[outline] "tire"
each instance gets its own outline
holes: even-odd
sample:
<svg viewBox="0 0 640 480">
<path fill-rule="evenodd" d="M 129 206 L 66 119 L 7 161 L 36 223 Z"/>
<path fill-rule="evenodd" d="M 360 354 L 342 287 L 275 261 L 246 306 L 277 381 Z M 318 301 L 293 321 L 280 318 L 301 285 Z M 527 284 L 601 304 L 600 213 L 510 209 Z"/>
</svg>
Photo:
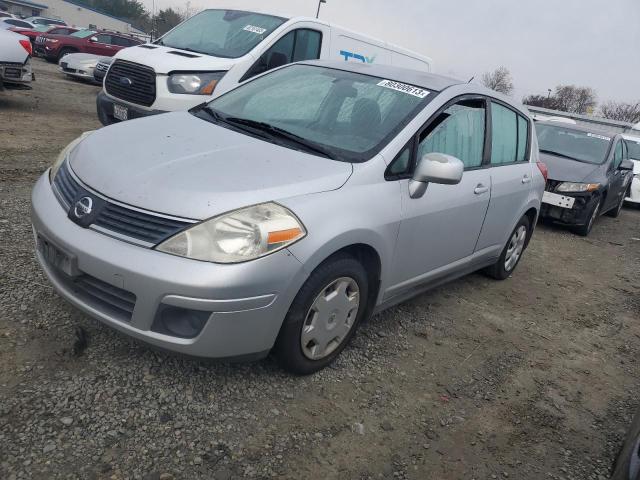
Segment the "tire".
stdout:
<svg viewBox="0 0 640 480">
<path fill-rule="evenodd" d="M 369 285 L 367 273 L 362 264 L 350 255 L 340 253 L 331 257 L 314 270 L 296 296 L 289 310 L 277 339 L 274 352 L 282 368 L 288 372 L 300 375 L 309 375 L 326 367 L 334 361 L 352 338 L 358 325 L 367 312 Z M 322 315 L 323 302 L 335 302 L 327 306 L 325 311 L 330 313 Z M 333 340 L 326 340 L 332 335 L 337 335 Z M 348 284 L 343 293 L 344 281 Z M 357 306 L 353 299 L 357 297 Z"/>
<path fill-rule="evenodd" d="M 587 237 L 590 233 L 592 229 L 595 222 L 599 216 L 602 199 L 599 197 L 589 211 L 588 216 L 588 220 L 586 224 L 581 226 L 575 227 L 573 229 L 574 233 L 584 237 Z"/>
<path fill-rule="evenodd" d="M 613 218 L 618 218 L 619 215 L 623 207 L 628 191 L 625 191 L 622 195 L 622 196 L 619 202 L 616 206 L 605 214 Z"/>
<path fill-rule="evenodd" d="M 497 280 L 505 280 L 514 272 L 526 249 L 527 243 L 531 230 L 530 220 L 527 216 L 523 216 L 520 220 L 511 234 L 497 262 L 493 265 L 485 269 L 485 273 Z"/>
<path fill-rule="evenodd" d="M 58 56 L 57 61 L 58 62 L 65 56 L 68 54 L 75 53 L 77 52 L 73 49 L 69 48 L 63 48 L 60 52 Z"/>
<path fill-rule="evenodd" d="M 614 466 L 614 471 L 611 480 L 640 480 L 640 458 L 638 450 L 640 446 L 640 414 L 637 414 L 634 419 L 618 457 Z"/>
</svg>

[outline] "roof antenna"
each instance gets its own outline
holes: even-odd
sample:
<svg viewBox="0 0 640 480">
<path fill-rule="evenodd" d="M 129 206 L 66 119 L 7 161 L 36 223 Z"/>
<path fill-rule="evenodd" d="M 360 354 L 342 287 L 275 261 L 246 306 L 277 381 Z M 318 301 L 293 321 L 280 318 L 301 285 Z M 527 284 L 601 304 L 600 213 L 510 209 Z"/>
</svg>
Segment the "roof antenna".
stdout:
<svg viewBox="0 0 640 480">
<path fill-rule="evenodd" d="M 467 83 L 471 83 L 475 78 L 475 76 L 472 76 Z"/>
</svg>

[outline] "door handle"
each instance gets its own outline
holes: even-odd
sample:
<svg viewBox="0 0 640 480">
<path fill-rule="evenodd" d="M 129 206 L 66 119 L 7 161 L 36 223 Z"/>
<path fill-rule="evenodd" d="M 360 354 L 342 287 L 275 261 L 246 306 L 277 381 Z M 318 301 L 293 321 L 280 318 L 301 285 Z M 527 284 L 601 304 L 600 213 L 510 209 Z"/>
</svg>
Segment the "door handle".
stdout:
<svg viewBox="0 0 640 480">
<path fill-rule="evenodd" d="M 531 183 L 531 177 L 529 175 L 525 175 L 522 179 L 522 184 L 526 184 Z"/>
<path fill-rule="evenodd" d="M 474 194 L 479 195 L 483 194 L 489 191 L 489 188 L 484 186 L 483 184 L 478 184 L 474 190 Z"/>
</svg>

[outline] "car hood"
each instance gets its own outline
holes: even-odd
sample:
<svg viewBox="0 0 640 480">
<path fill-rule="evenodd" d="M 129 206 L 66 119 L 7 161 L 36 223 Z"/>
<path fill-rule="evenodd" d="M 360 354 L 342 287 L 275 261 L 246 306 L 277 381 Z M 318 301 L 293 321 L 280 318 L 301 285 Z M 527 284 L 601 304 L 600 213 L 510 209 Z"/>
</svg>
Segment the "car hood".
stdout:
<svg viewBox="0 0 640 480">
<path fill-rule="evenodd" d="M 584 180 L 595 172 L 600 169 L 601 165 L 597 165 L 580 162 L 557 156 L 549 154 L 540 153 L 540 160 L 545 163 L 549 171 L 548 175 L 549 179 L 560 181 L 579 182 Z"/>
<path fill-rule="evenodd" d="M 63 61 L 71 65 L 78 65 L 95 66 L 101 59 L 109 57 L 96 56 L 98 55 L 83 53 L 73 53 L 65 56 Z"/>
<path fill-rule="evenodd" d="M 240 207 L 302 195 L 339 189 L 348 179 L 354 170 L 350 163 L 336 161 L 283 147 L 205 121 L 185 112 L 176 112 L 120 123 L 99 130 L 89 135 L 70 154 L 70 166 L 82 182 L 104 196 L 140 208 L 175 216 L 202 220 Z"/>
<path fill-rule="evenodd" d="M 115 58 L 145 65 L 154 69 L 156 73 L 165 74 L 176 71 L 229 71 L 233 65 L 238 62 L 238 59 L 231 59 L 221 58 L 203 54 L 199 54 L 178 49 L 155 45 L 146 44 L 148 45 L 129 47 L 118 52 Z"/>
</svg>

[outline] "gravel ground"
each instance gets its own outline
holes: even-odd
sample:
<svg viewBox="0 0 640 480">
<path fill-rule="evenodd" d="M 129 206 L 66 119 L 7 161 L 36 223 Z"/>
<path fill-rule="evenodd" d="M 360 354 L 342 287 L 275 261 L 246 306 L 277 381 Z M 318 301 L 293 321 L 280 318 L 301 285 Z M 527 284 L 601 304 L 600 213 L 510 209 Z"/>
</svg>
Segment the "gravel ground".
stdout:
<svg viewBox="0 0 640 480">
<path fill-rule="evenodd" d="M 587 240 L 557 228 L 540 225 L 514 277 L 499 283 L 477 273 L 407 302 L 363 324 L 355 340 L 333 367 L 306 379 L 287 376 L 270 359 L 254 364 L 229 365 L 191 360 L 154 351 L 119 334 L 81 314 L 56 295 L 35 262 L 29 215 L 29 189 L 62 147 L 81 132 L 98 127 L 94 102 L 98 87 L 64 79 L 51 65 L 35 60 L 37 80 L 33 91 L 0 94 L 0 323 L 0 479 L 194 479 L 277 478 L 378 479 L 605 479 L 638 401 L 640 325 L 640 210 L 625 209 L 618 219 L 602 217 Z M 88 333 L 86 345 L 75 336 L 79 327 Z"/>
</svg>

